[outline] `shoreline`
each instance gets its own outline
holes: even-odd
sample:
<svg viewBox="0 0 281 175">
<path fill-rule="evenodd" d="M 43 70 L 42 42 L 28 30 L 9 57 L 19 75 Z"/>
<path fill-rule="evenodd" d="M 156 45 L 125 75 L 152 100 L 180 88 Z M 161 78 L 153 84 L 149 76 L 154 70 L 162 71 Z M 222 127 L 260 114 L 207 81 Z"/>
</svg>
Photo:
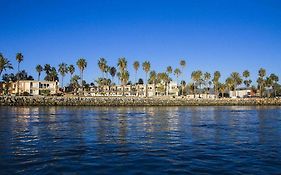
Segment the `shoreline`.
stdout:
<svg viewBox="0 0 281 175">
<path fill-rule="evenodd" d="M 0 106 L 110 106 L 126 106 L 130 107 L 135 106 L 281 106 L 281 98 L 245 98 L 232 99 L 228 98 L 218 99 L 192 99 L 177 97 L 178 98 L 166 97 L 151 97 L 147 98 L 141 97 L 55 97 L 47 96 L 49 97 L 41 96 L 0 96 Z"/>
</svg>

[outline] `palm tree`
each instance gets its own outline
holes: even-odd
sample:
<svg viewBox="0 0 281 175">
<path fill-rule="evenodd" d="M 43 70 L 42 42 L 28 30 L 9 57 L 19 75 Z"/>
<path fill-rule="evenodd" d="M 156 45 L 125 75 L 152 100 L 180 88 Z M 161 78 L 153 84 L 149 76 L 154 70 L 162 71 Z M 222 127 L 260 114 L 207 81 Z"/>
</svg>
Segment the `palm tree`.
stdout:
<svg viewBox="0 0 281 175">
<path fill-rule="evenodd" d="M 219 71 L 215 71 L 214 74 L 213 80 L 212 80 L 214 87 L 215 92 L 218 98 L 218 90 L 219 80 L 221 76 L 221 73 Z"/>
<path fill-rule="evenodd" d="M 242 84 L 242 79 L 239 73 L 237 72 L 233 72 L 231 75 L 232 80 L 233 78 L 234 86 L 234 90 L 235 96 L 237 96 L 236 92 L 237 86 L 238 86 Z"/>
<path fill-rule="evenodd" d="M 155 71 L 151 71 L 149 77 L 149 83 L 153 84 L 154 85 L 153 90 L 153 97 L 155 94 L 156 83 L 157 77 L 157 73 Z"/>
<path fill-rule="evenodd" d="M 129 73 L 126 69 L 125 71 L 119 73 L 122 73 L 120 74 L 120 78 L 123 88 L 123 93 L 122 93 L 124 97 L 125 95 L 125 86 L 128 82 L 129 78 Z"/>
<path fill-rule="evenodd" d="M 109 71 L 109 72 L 111 76 L 112 80 L 111 81 L 113 85 L 114 82 L 114 78 L 116 74 L 117 71 L 115 67 L 111 67 Z M 110 85 L 109 83 L 109 85 L 109 92 L 111 88 Z"/>
<path fill-rule="evenodd" d="M 183 96 L 187 93 L 185 93 L 186 85 L 187 85 L 185 80 L 182 80 L 180 84 L 181 86 L 181 96 Z"/>
<path fill-rule="evenodd" d="M 191 75 L 191 77 L 194 82 L 194 93 L 195 91 L 194 98 L 195 96 L 197 87 L 199 86 L 197 85 L 201 86 L 202 82 L 202 71 L 198 70 L 197 71 L 193 71 Z M 199 98 L 200 96 L 200 91 L 199 93 Z"/>
<path fill-rule="evenodd" d="M 178 84 L 178 78 L 181 73 L 180 69 L 176 68 L 174 71 L 174 73 L 177 79 L 177 86 Z"/>
<path fill-rule="evenodd" d="M 148 73 L 150 70 L 150 68 L 151 66 L 149 61 L 145 61 L 142 65 L 144 72 L 145 70 L 146 76 L 146 97 L 148 96 L 147 92 L 148 94 L 148 87 L 147 83 L 148 85 L 147 77 Z"/>
<path fill-rule="evenodd" d="M 60 66 L 59 67 L 58 72 L 61 74 L 62 78 L 62 87 L 64 87 L 63 80 L 65 76 L 68 72 L 68 68 L 66 63 L 62 63 L 58 65 Z"/>
<path fill-rule="evenodd" d="M 135 72 L 135 83 L 137 83 L 137 73 L 140 65 L 138 61 L 134 61 L 133 65 Z"/>
<path fill-rule="evenodd" d="M 125 89 L 125 85 L 127 82 L 129 78 L 129 72 L 127 70 L 127 62 L 126 58 L 123 57 L 118 59 L 118 63 L 117 65 L 119 69 L 119 73 L 118 71 L 117 76 L 118 76 L 120 81 L 121 81 L 123 88 L 122 87 L 123 91 L 123 96 L 125 96 L 124 89 Z"/>
<path fill-rule="evenodd" d="M 234 79 L 233 81 L 232 77 L 228 77 L 225 82 L 226 86 L 228 90 L 228 91 L 232 91 L 234 88 Z"/>
<path fill-rule="evenodd" d="M 50 64 L 45 64 L 44 66 L 44 70 L 47 75 L 50 73 L 51 69 L 51 68 Z"/>
<path fill-rule="evenodd" d="M 2 72 L 7 70 L 8 69 L 13 69 L 13 67 L 9 60 L 5 58 L 4 57 L 1 52 L 0 55 L 0 77 L 2 73 Z"/>
<path fill-rule="evenodd" d="M 104 74 L 107 70 L 106 71 L 107 67 L 107 62 L 105 58 L 100 58 L 98 62 L 98 65 L 103 75 L 103 79 L 104 77 L 105 79 Z"/>
<path fill-rule="evenodd" d="M 265 86 L 269 88 L 273 88 L 274 84 L 273 80 L 269 77 L 266 77 L 265 82 Z M 270 97 L 270 93 L 268 90 L 267 95 L 269 97 Z"/>
<path fill-rule="evenodd" d="M 247 88 L 249 88 L 252 82 L 250 79 L 248 79 L 250 76 L 250 72 L 247 70 L 246 69 L 243 73 L 243 77 L 245 78 L 244 83 Z"/>
<path fill-rule="evenodd" d="M 166 72 L 162 73 L 158 73 L 157 75 L 157 79 L 161 80 L 160 81 L 160 82 L 164 82 L 164 88 L 165 86 L 164 91 L 167 96 L 169 95 L 168 86 L 168 85 L 171 80 L 169 76 Z"/>
<path fill-rule="evenodd" d="M 118 64 L 117 65 L 119 68 L 120 72 L 125 71 L 127 68 L 127 62 L 126 58 L 123 57 L 118 59 Z"/>
<path fill-rule="evenodd" d="M 81 78 L 77 75 L 75 75 L 70 79 L 70 83 L 72 87 L 75 91 L 76 93 L 77 91 L 77 90 L 79 87 L 79 82 L 78 82 L 80 79 Z"/>
<path fill-rule="evenodd" d="M 204 83 L 206 87 L 207 85 L 207 91 L 209 95 L 211 80 L 210 82 L 211 76 L 211 74 L 207 72 L 205 72 L 204 75 Z"/>
<path fill-rule="evenodd" d="M 38 74 L 38 81 L 40 81 L 40 77 L 42 70 L 43 72 L 43 67 L 42 66 L 38 64 L 36 67 L 36 70 Z"/>
<path fill-rule="evenodd" d="M 82 88 L 83 90 L 83 83 L 82 85 L 83 79 L 83 73 L 85 69 L 87 66 L 87 61 L 83 58 L 79 58 L 81 59 L 78 59 L 76 63 L 78 67 L 80 70 L 80 75 L 81 81 L 80 79 Z"/>
<path fill-rule="evenodd" d="M 18 63 L 18 74 L 19 76 L 20 68 L 20 64 L 23 60 L 23 56 L 22 53 L 17 53 L 16 55 L 16 59 Z M 17 80 L 17 93 L 19 93 L 19 80 Z M 19 79 L 18 77 L 17 79 Z"/>
<path fill-rule="evenodd" d="M 22 53 L 17 53 L 16 58 L 16 59 L 18 63 L 18 73 L 20 69 L 20 64 L 23 60 L 24 57 L 23 57 Z"/>
<path fill-rule="evenodd" d="M 58 74 L 55 67 L 52 67 L 50 72 L 49 75 L 50 81 L 54 81 L 58 80 Z"/>
<path fill-rule="evenodd" d="M 167 73 L 170 74 L 174 71 L 173 70 L 171 66 L 168 66 L 166 70 Z"/>
<path fill-rule="evenodd" d="M 259 86 L 260 96 L 261 98 L 263 95 L 263 90 L 265 85 L 265 81 L 264 78 L 266 74 L 266 70 L 264 68 L 260 68 L 259 73 L 258 71 L 259 76 L 257 80 L 258 86 Z"/>
<path fill-rule="evenodd" d="M 279 80 L 279 77 L 278 76 L 274 74 L 270 74 L 269 78 L 271 79 L 272 83 L 272 88 L 274 91 L 274 95 L 276 98 L 276 86 Z"/>
<path fill-rule="evenodd" d="M 71 76 L 71 80 L 75 71 L 75 69 L 74 65 L 70 64 L 72 65 L 69 65 L 68 70 Z"/>
<path fill-rule="evenodd" d="M 114 78 L 116 74 L 117 70 L 115 67 L 111 67 L 110 70 L 110 74 L 112 78 L 112 82 L 114 82 Z"/>
<path fill-rule="evenodd" d="M 166 69 L 167 75 L 170 76 L 173 72 L 173 70 L 171 66 L 168 66 Z M 167 95 L 169 95 L 169 88 L 167 88 Z M 168 87 L 169 85 L 169 81 L 167 85 Z"/>
<path fill-rule="evenodd" d="M 226 84 L 220 83 L 219 82 L 219 87 L 218 85 L 220 93 L 222 94 L 222 98 L 224 98 L 225 89 L 227 88 Z"/>
<path fill-rule="evenodd" d="M 184 71 L 185 66 L 186 68 L 186 62 L 183 58 L 180 62 L 181 70 L 182 68 L 181 72 L 183 73 Z M 185 74 L 181 74 L 183 75 Z"/>
</svg>

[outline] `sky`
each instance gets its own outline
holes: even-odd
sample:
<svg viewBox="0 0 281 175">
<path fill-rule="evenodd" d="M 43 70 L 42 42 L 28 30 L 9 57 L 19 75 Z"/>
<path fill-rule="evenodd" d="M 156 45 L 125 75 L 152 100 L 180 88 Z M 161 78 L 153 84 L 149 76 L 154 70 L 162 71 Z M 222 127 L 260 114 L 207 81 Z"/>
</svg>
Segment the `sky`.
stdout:
<svg viewBox="0 0 281 175">
<path fill-rule="evenodd" d="M 136 60 L 143 62 L 147 60 L 151 62 L 151 69 L 157 72 L 165 71 L 167 66 L 180 69 L 179 62 L 183 58 L 188 62 L 182 76 L 189 82 L 191 72 L 198 69 L 212 73 L 217 70 L 221 71 L 223 80 L 234 71 L 242 72 L 247 69 L 251 72 L 251 79 L 256 80 L 258 69 L 262 67 L 266 69 L 268 74 L 275 73 L 281 77 L 281 0 L 275 0 L 149 0 L 36 0 L 0 0 L 1 11 L 0 20 L 0 52 L 16 66 L 15 56 L 18 51 L 24 54 L 24 60 L 21 67 L 36 78 L 35 66 L 39 64 L 43 65 L 47 63 L 57 67 L 59 63 L 75 64 L 78 58 L 84 57 L 88 61 L 88 66 L 85 71 L 84 77 L 87 82 L 92 82 L 102 75 L 98 68 L 97 63 L 100 57 L 106 58 L 110 66 L 116 66 L 118 58 L 125 57 L 128 61 L 128 68 L 131 73 L 130 78 L 134 82 L 134 73 L 132 64 Z M 144 71 L 140 70 L 138 77 L 144 78 Z"/>
</svg>

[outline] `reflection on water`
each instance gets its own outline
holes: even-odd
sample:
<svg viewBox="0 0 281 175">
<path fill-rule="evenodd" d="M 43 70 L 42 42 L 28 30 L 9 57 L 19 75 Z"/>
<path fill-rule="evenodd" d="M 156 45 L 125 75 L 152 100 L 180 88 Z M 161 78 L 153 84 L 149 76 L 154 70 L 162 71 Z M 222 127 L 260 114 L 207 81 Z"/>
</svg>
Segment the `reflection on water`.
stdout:
<svg viewBox="0 0 281 175">
<path fill-rule="evenodd" d="M 239 173 L 246 174 L 276 174 L 281 173 L 281 108 L 277 107 L 153 107 L 119 108 L 69 107 L 0 107 L 0 167 L 4 174 L 19 173 L 29 174 L 38 173 L 89 173 L 94 172 L 104 174 L 150 173 L 152 174 L 199 173 L 220 174 L 224 173 L 235 174 Z"/>
</svg>

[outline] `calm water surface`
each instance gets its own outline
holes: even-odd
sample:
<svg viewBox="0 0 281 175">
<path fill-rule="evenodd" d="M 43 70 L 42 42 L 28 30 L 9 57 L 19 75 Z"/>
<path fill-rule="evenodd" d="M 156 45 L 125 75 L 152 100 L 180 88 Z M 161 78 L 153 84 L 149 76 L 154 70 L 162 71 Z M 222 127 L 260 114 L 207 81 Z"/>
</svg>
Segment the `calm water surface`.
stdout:
<svg viewBox="0 0 281 175">
<path fill-rule="evenodd" d="M 119 108 L 69 107 L 0 107 L 0 164 L 1 174 L 118 174 L 263 174 L 281 174 L 281 107 L 171 107 Z"/>
</svg>

